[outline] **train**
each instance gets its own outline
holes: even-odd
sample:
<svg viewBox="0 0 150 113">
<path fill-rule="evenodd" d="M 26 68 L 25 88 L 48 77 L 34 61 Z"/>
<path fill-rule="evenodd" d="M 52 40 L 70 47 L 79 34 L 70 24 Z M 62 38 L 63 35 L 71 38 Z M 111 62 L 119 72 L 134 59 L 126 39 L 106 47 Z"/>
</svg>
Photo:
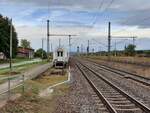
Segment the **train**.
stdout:
<svg viewBox="0 0 150 113">
<path fill-rule="evenodd" d="M 69 55 L 67 49 L 66 49 L 63 47 L 59 47 L 55 49 L 53 53 L 53 66 L 56 68 L 65 68 L 67 66 L 69 58 Z"/>
</svg>

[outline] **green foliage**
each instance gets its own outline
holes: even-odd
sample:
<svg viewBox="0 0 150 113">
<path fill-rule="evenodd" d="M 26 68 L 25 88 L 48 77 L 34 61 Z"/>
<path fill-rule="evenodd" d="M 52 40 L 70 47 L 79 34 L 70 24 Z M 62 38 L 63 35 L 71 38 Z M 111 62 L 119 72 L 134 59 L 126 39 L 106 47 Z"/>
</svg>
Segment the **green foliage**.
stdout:
<svg viewBox="0 0 150 113">
<path fill-rule="evenodd" d="M 135 50 L 136 46 L 132 44 L 129 44 L 126 48 L 125 46 L 125 51 L 124 49 L 125 55 L 129 56 L 133 56 L 137 53 L 136 52 Z"/>
<path fill-rule="evenodd" d="M 30 43 L 29 41 L 25 39 L 21 39 L 21 47 L 26 48 L 31 48 Z"/>
<path fill-rule="evenodd" d="M 144 54 L 150 55 L 150 50 L 147 50 L 143 52 L 146 53 Z"/>
<path fill-rule="evenodd" d="M 2 52 L 7 56 L 5 57 L 9 58 L 9 54 L 10 48 L 9 50 L 10 45 L 9 47 L 10 43 L 9 45 L 10 41 L 10 22 L 11 24 L 10 19 L 6 18 L 8 17 L 2 17 L 4 16 L 0 15 L 0 52 Z M 12 53 L 13 57 L 15 57 L 17 53 L 17 49 L 18 43 L 17 34 L 13 25 L 12 30 L 12 39 L 13 37 L 12 44 L 13 47 L 12 48 Z"/>
<path fill-rule="evenodd" d="M 34 55 L 35 57 L 39 57 L 42 58 L 42 51 L 43 53 L 43 59 L 46 59 L 47 57 L 46 51 L 40 48 L 40 49 L 37 50 Z"/>
</svg>

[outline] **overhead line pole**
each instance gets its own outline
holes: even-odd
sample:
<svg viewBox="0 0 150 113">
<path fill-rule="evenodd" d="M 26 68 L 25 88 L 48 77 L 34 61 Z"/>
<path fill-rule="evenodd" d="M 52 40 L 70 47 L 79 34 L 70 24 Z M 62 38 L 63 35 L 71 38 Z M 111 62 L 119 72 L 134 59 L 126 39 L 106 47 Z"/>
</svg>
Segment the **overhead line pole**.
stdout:
<svg viewBox="0 0 150 113">
<path fill-rule="evenodd" d="M 111 46 L 111 22 L 109 22 L 108 25 L 108 60 L 110 60 L 110 56 Z"/>
<path fill-rule="evenodd" d="M 10 21 L 10 70 L 12 70 L 12 18 Z"/>
<path fill-rule="evenodd" d="M 135 45 L 135 38 L 137 37 L 133 37 L 133 45 Z"/>
<path fill-rule="evenodd" d="M 83 44 L 81 44 L 81 54 L 83 54 Z"/>
<path fill-rule="evenodd" d="M 61 39 L 59 37 L 59 47 L 61 47 Z"/>
<path fill-rule="evenodd" d="M 11 94 L 10 89 L 10 79 L 12 72 L 12 28 L 13 30 L 12 25 L 12 18 L 10 21 L 10 53 L 9 51 L 10 55 L 9 58 L 10 56 L 10 62 L 9 60 L 10 66 L 10 74 L 8 78 L 8 101 L 10 98 L 10 92 Z"/>
<path fill-rule="evenodd" d="M 88 41 L 87 52 L 87 56 L 89 53 L 89 39 Z"/>
<path fill-rule="evenodd" d="M 43 59 L 43 52 L 44 50 L 43 51 L 44 46 L 43 42 L 44 44 L 44 39 L 42 37 L 42 61 Z"/>
<path fill-rule="evenodd" d="M 117 52 L 116 41 L 115 42 L 115 56 L 117 56 Z"/>
<path fill-rule="evenodd" d="M 48 19 L 47 22 L 47 58 L 49 55 L 49 35 L 50 37 L 49 29 L 49 25 L 50 21 Z"/>
<path fill-rule="evenodd" d="M 70 58 L 71 46 L 71 35 L 69 35 L 69 56 Z"/>
<path fill-rule="evenodd" d="M 53 52 L 53 44 L 51 42 L 51 52 Z"/>
</svg>

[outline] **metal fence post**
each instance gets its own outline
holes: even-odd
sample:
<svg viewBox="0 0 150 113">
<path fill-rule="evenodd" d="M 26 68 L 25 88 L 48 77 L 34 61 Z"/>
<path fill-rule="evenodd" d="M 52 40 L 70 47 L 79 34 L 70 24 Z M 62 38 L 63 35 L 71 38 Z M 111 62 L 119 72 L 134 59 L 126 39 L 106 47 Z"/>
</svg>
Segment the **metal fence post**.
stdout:
<svg viewBox="0 0 150 113">
<path fill-rule="evenodd" d="M 25 91 L 25 85 L 24 87 L 25 83 L 24 81 L 25 81 L 24 73 L 22 77 L 23 82 L 22 85 L 23 83 L 22 87 L 22 91 L 23 95 Z"/>
<path fill-rule="evenodd" d="M 11 94 L 10 89 L 11 91 L 10 86 L 10 77 L 8 77 L 8 101 L 10 98 L 10 92 Z"/>
</svg>

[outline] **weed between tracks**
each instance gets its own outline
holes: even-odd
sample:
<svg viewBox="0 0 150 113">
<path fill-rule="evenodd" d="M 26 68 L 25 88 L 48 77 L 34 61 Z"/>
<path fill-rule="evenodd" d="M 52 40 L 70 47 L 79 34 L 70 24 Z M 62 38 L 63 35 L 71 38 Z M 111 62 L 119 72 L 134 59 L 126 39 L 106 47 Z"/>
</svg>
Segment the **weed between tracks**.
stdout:
<svg viewBox="0 0 150 113">
<path fill-rule="evenodd" d="M 58 74 L 51 74 L 51 73 L 53 69 L 49 69 L 48 71 L 38 78 L 34 80 L 30 80 L 26 82 L 25 87 L 25 91 L 24 96 L 23 96 L 15 101 L 10 101 L 6 106 L 2 108 L 0 113 L 52 113 L 56 108 L 56 99 L 60 97 L 61 96 L 66 95 L 64 94 L 68 91 L 69 87 L 67 84 L 62 85 L 55 88 L 53 93 L 48 95 L 45 97 L 40 97 L 39 94 L 40 91 L 51 85 L 62 81 L 67 80 L 67 74 L 65 71 L 64 75 Z M 11 92 L 14 93 L 21 93 L 22 91 L 21 87 Z"/>
</svg>

